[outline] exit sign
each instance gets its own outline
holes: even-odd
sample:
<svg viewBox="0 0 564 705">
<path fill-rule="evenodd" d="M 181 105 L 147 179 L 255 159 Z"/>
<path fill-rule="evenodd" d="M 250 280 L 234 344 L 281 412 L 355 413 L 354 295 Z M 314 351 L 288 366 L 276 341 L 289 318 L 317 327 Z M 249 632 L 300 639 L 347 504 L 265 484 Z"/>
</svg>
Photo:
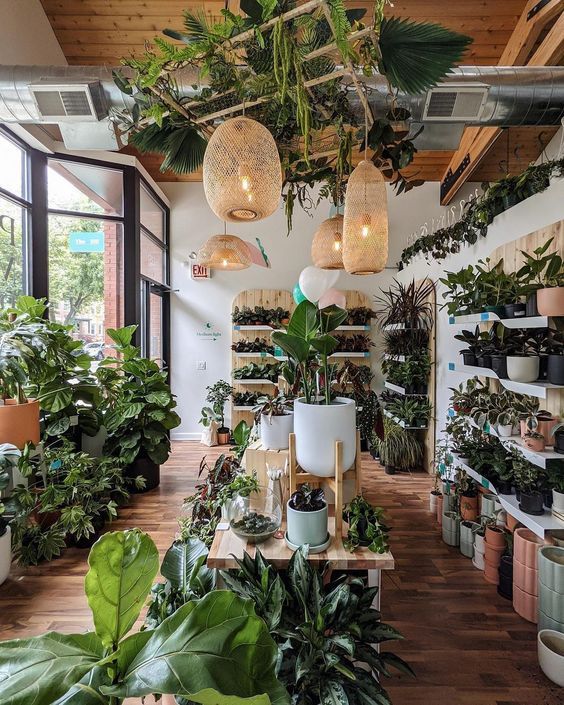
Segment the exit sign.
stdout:
<svg viewBox="0 0 564 705">
<path fill-rule="evenodd" d="M 195 263 L 192 263 L 190 271 L 192 280 L 203 280 L 211 278 L 211 272 L 207 266 Z"/>
<path fill-rule="evenodd" d="M 70 232 L 68 239 L 69 251 L 73 253 L 104 253 L 104 232 L 100 231 L 96 232 Z"/>
</svg>

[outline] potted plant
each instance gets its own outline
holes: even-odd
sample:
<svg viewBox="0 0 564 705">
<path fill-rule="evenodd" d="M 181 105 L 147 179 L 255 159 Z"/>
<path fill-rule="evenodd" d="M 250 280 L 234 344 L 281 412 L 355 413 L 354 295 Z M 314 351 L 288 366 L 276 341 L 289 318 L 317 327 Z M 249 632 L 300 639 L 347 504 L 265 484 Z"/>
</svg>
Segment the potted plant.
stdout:
<svg viewBox="0 0 564 705">
<path fill-rule="evenodd" d="M 379 453 L 380 463 L 384 466 L 386 474 L 395 474 L 396 470 L 411 470 L 420 466 L 423 460 L 423 446 L 413 433 L 410 433 L 394 422 L 386 416 L 383 421 L 384 427 L 384 438 L 376 440 L 376 445 Z"/>
<path fill-rule="evenodd" d="M 523 512 L 533 515 L 541 515 L 544 513 L 543 504 L 543 495 L 539 488 L 540 482 L 539 468 L 535 466 L 518 453 L 515 453 L 513 461 L 513 473 L 515 486 L 519 494 L 519 507 Z"/>
<path fill-rule="evenodd" d="M 511 411 L 502 411 L 497 417 L 496 421 L 496 425 L 497 431 L 500 437 L 508 438 L 512 436 L 515 423 L 516 417 L 515 413 Z"/>
<path fill-rule="evenodd" d="M 554 451 L 559 453 L 564 454 L 564 423 L 560 422 L 553 427 L 551 434 L 554 439 Z"/>
<path fill-rule="evenodd" d="M 522 383 L 528 383 L 536 381 L 539 377 L 540 365 L 540 359 L 538 355 L 531 354 L 531 348 L 527 332 L 523 332 L 516 341 L 516 345 L 511 354 L 507 356 L 507 373 L 510 380 Z"/>
<path fill-rule="evenodd" d="M 477 325 L 474 332 L 466 330 L 463 330 L 454 336 L 455 340 L 463 342 L 466 347 L 462 350 L 460 352 L 463 358 L 463 363 L 466 365 L 473 366 L 477 365 L 477 353 L 479 348 L 479 344 L 485 334 L 481 332 Z"/>
<path fill-rule="evenodd" d="M 378 422 L 381 417 L 381 410 L 377 394 L 371 387 L 374 376 L 369 365 L 357 365 L 347 359 L 344 364 L 336 373 L 337 388 L 340 392 L 340 396 L 353 398 L 356 406 L 356 426 L 360 434 L 361 446 L 361 451 L 371 451 L 373 447 L 373 440 Z"/>
<path fill-rule="evenodd" d="M 557 469 L 550 468 L 548 471 L 549 475 L 548 480 L 549 485 L 552 491 L 552 513 L 560 517 L 564 517 L 564 475 L 559 468 Z"/>
<path fill-rule="evenodd" d="M 336 350 L 337 340 L 331 334 L 346 318 L 347 312 L 334 305 L 320 310 L 315 304 L 305 300 L 296 307 L 289 322 L 286 332 L 278 331 L 272 334 L 273 342 L 284 350 L 300 374 L 300 385 L 303 396 L 294 400 L 294 430 L 296 442 L 296 456 L 298 464 L 306 471 L 321 477 L 333 476 L 335 469 L 335 449 L 337 440 L 343 443 L 343 470 L 347 470 L 353 465 L 356 453 L 356 413 L 354 400 L 343 397 L 333 397 L 331 388 L 335 369 L 329 363 L 329 356 Z"/>
<path fill-rule="evenodd" d="M 542 273 L 542 288 L 538 288 L 536 293 L 537 297 L 537 307 L 540 315 L 552 317 L 564 316 L 564 271 L 562 258 L 556 251 L 546 256 L 548 259 Z M 545 252 L 552 242 L 552 237 L 545 245 Z"/>
<path fill-rule="evenodd" d="M 543 434 L 539 432 L 539 426 L 538 417 L 535 415 L 528 418 L 525 423 L 526 432 L 522 437 L 525 446 L 530 450 L 536 452 L 542 452 L 545 448 L 545 438 Z"/>
<path fill-rule="evenodd" d="M 287 503 L 287 527 L 286 538 L 290 545 L 297 547 L 306 544 L 310 545 L 310 550 L 315 550 L 327 544 L 329 536 L 328 531 L 328 506 L 321 488 L 313 489 L 308 484 L 304 484 L 291 496 Z"/>
<path fill-rule="evenodd" d="M 289 444 L 289 436 L 293 431 L 293 423 L 292 402 L 276 388 L 274 397 L 264 396 L 259 397 L 256 406 L 252 409 L 255 415 L 255 419 L 260 425 L 260 435 L 263 448 L 271 450 L 287 449 Z"/>
<path fill-rule="evenodd" d="M 225 405 L 234 390 L 232 386 L 224 380 L 220 380 L 212 385 L 206 387 L 207 394 L 206 401 L 212 406 L 205 409 L 207 414 L 211 417 L 215 418 L 219 425 L 217 429 L 218 442 L 221 446 L 229 443 L 231 434 L 230 430 L 225 424 Z M 211 408 L 212 415 L 207 411 Z"/>
<path fill-rule="evenodd" d="M 0 585 L 5 581 L 9 574 L 12 560 L 11 529 L 5 515 L 6 509 L 4 502 L 2 500 L 3 494 L 13 483 L 12 473 L 17 469 L 18 463 L 21 456 L 21 452 L 17 447 L 12 444 L 0 444 Z"/>
<path fill-rule="evenodd" d="M 347 538 L 343 541 L 343 546 L 353 553 L 360 545 L 375 553 L 386 553 L 389 549 L 388 535 L 390 530 L 385 523 L 384 509 L 372 505 L 361 495 L 357 495 L 343 510 L 343 520 L 347 522 L 348 526 Z"/>
<path fill-rule="evenodd" d="M 159 367 L 156 362 L 143 358 L 140 349 L 130 344 L 136 325 L 118 329 L 110 329 L 106 332 L 113 339 L 119 358 L 108 360 L 104 368 L 104 384 L 113 389 L 108 396 L 105 423 L 108 435 L 104 448 L 106 454 L 120 458 L 126 466 L 125 475 L 131 478 L 142 476 L 145 481 L 144 490 L 154 489 L 160 483 L 160 465 L 168 459 L 170 452 L 169 431 L 180 424 L 180 418 L 174 410 L 176 402 L 168 383 L 167 372 Z"/>
<path fill-rule="evenodd" d="M 455 511 L 445 511 L 442 516 L 442 538 L 445 543 L 450 546 L 458 546 L 460 541 L 460 515 Z"/>
</svg>

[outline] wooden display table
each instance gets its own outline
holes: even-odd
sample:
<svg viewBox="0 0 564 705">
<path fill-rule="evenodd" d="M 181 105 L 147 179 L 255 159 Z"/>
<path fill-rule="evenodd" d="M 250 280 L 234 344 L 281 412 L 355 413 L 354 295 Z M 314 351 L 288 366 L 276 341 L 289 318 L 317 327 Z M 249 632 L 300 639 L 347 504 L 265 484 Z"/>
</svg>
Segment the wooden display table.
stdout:
<svg viewBox="0 0 564 705">
<path fill-rule="evenodd" d="M 360 547 L 353 553 L 344 548 L 341 535 L 335 538 L 334 531 L 334 521 L 329 521 L 329 532 L 332 537 L 332 543 L 326 551 L 309 556 L 309 562 L 318 567 L 329 560 L 332 569 L 350 571 L 368 571 L 368 585 L 381 587 L 381 570 L 394 570 L 394 559 L 391 553 L 380 554 L 372 553 L 368 549 Z M 254 557 L 255 549 L 255 544 L 250 544 L 238 537 L 228 528 L 228 524 L 219 524 L 207 560 L 207 564 L 209 568 L 230 569 L 238 567 L 235 558 L 242 558 L 245 551 Z M 261 553 L 267 561 L 271 563 L 278 569 L 286 569 L 293 554 L 292 550 L 288 548 L 284 539 L 271 538 L 265 542 L 258 545 Z M 376 598 L 374 606 L 379 610 L 381 589 Z M 285 523 L 282 528 L 285 532 Z"/>
</svg>

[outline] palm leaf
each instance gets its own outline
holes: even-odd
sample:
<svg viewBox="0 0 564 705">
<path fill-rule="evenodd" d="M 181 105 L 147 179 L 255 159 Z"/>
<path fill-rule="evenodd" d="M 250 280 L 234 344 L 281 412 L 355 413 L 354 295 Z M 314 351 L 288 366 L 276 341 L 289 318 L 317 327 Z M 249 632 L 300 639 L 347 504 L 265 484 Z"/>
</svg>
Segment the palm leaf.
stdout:
<svg viewBox="0 0 564 705">
<path fill-rule="evenodd" d="M 415 22 L 399 18 L 385 18 L 382 24 L 379 40 L 381 55 L 380 70 L 385 74 L 392 85 L 409 94 L 417 94 L 429 89 L 448 73 L 461 58 L 472 39 L 466 36 L 451 31 L 437 24 Z"/>
<path fill-rule="evenodd" d="M 169 169 L 179 174 L 193 172 L 201 166 L 207 142 L 193 127 L 173 127 L 165 121 L 161 128 L 156 124 L 152 124 L 130 136 L 129 142 L 142 153 L 153 152 L 159 153 L 165 157 L 160 168 L 163 172 Z"/>
<path fill-rule="evenodd" d="M 205 16 L 203 12 L 195 13 L 185 10 L 184 13 L 184 26 L 188 35 L 191 39 L 191 41 L 200 41 L 208 39 L 211 33 L 212 33 Z"/>
</svg>

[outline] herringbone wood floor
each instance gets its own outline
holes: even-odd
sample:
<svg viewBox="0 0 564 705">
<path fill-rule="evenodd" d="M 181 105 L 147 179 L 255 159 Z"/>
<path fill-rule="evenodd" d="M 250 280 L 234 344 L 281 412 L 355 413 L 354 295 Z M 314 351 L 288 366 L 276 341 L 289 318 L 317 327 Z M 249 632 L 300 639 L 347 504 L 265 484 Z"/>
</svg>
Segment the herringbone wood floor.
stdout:
<svg viewBox="0 0 564 705">
<path fill-rule="evenodd" d="M 404 634 L 405 641 L 392 647 L 417 670 L 417 680 L 397 676 L 385 683 L 396 705 L 562 705 L 564 697 L 539 671 L 536 654 L 536 628 L 514 613 L 510 603 L 497 595 L 495 590 L 457 549 L 448 547 L 442 542 L 433 519 L 427 511 L 430 480 L 426 475 L 404 475 L 386 476 L 379 465 L 366 456 L 363 462 L 367 498 L 387 509 L 392 527 L 392 549 L 398 567 L 384 576 L 382 609 L 384 621 L 390 622 Z M 69 548 L 59 560 L 25 571 L 14 566 L 11 576 L 0 589 L 0 635 L 2 639 L 29 636 L 53 629 L 68 632 L 86 630 L 91 622 L 83 591 L 87 551 Z M 172 457 L 162 471 L 161 486 L 153 492 L 134 497 L 130 506 L 123 509 L 113 528 L 139 527 L 149 532 L 163 554 L 173 538 L 182 501 L 193 489 L 199 461 L 204 452 L 216 457 L 220 449 L 209 449 L 192 442 L 176 442 Z"/>
</svg>

